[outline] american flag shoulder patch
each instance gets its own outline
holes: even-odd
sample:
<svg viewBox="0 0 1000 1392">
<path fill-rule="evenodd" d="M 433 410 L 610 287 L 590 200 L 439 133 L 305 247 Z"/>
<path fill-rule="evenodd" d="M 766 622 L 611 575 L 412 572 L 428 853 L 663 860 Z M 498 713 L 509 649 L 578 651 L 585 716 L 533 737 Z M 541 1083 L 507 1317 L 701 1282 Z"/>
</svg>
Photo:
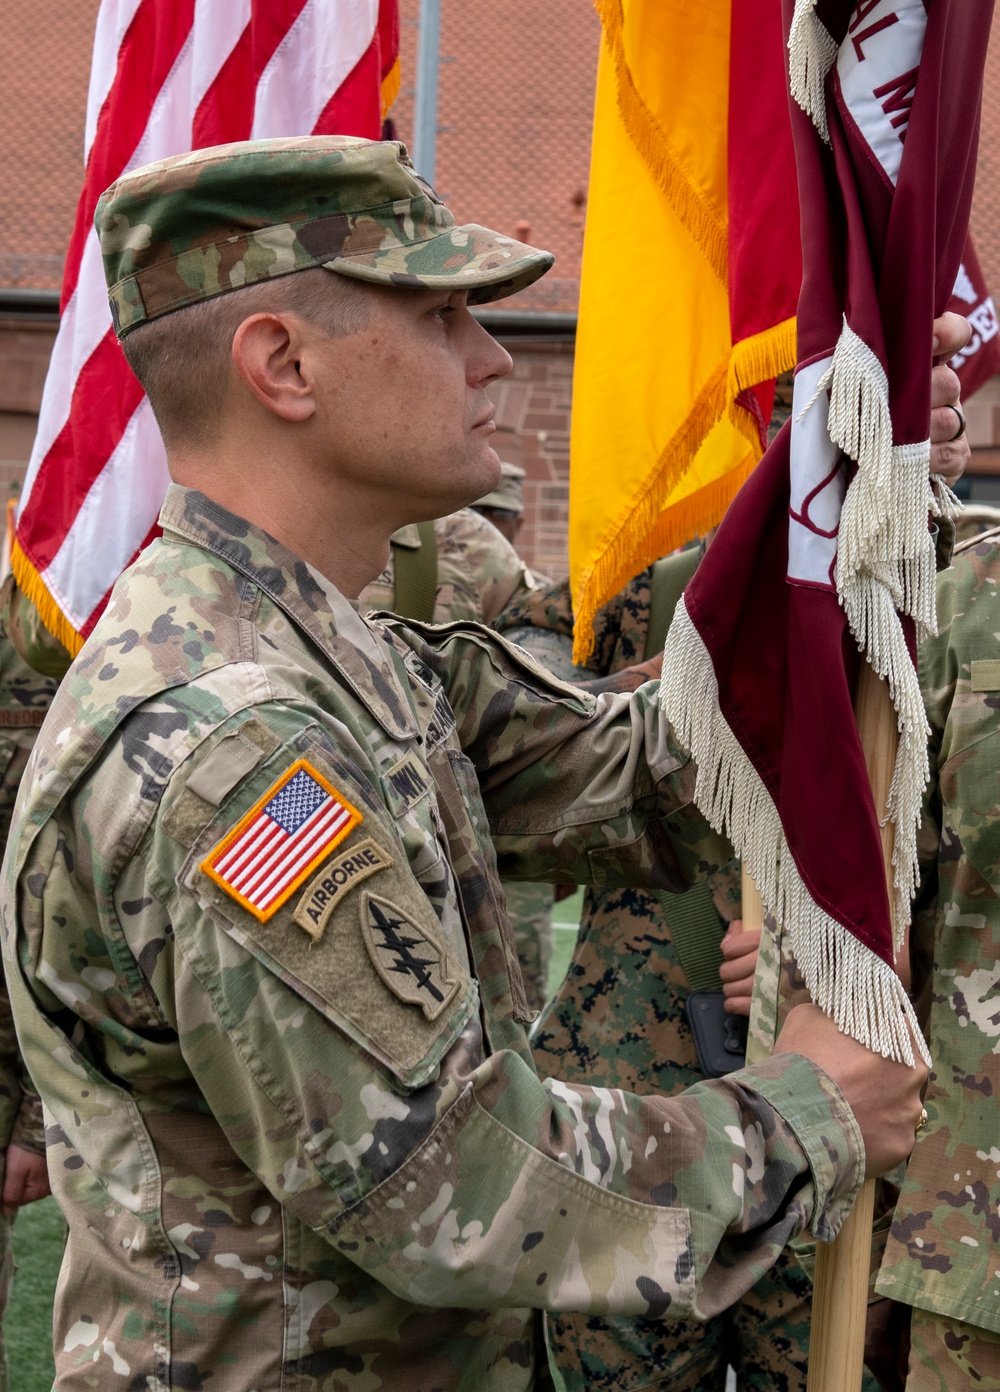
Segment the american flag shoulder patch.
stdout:
<svg viewBox="0 0 1000 1392">
<path fill-rule="evenodd" d="M 262 923 L 275 913 L 338 844 L 363 820 L 363 815 L 304 758 L 292 764 L 201 863 L 201 870 Z"/>
</svg>

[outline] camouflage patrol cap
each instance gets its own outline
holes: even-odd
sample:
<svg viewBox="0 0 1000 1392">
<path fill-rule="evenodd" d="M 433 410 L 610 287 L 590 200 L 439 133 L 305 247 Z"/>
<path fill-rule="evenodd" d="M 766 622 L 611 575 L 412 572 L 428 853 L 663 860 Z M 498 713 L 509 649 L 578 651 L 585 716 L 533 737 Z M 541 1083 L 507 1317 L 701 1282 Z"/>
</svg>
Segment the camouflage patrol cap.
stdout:
<svg viewBox="0 0 1000 1392">
<path fill-rule="evenodd" d="M 403 145 L 340 135 L 248 141 L 198 150 L 141 167 L 122 176 L 101 197 L 95 214 L 115 328 L 119 338 L 146 321 L 244 286 L 318 266 L 355 279 L 402 288 L 468 289 L 471 304 L 503 298 L 530 284 L 550 268 L 554 256 L 476 224 L 456 225 L 453 215 L 415 171 Z"/>
<path fill-rule="evenodd" d="M 524 511 L 524 486 L 525 470 L 507 461 L 501 461 L 501 476 L 493 490 L 473 504 L 474 508 L 487 508 L 519 514 Z"/>
</svg>

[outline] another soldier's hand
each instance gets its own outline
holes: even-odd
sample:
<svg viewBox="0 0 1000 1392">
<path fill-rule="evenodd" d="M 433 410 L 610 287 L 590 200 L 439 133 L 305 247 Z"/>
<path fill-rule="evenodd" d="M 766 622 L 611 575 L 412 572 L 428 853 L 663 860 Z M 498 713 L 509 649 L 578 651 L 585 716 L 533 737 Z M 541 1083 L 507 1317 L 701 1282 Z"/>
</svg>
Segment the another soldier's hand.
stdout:
<svg viewBox="0 0 1000 1392">
<path fill-rule="evenodd" d="M 580 682 L 573 683 L 595 695 L 606 693 L 631 693 L 651 679 L 659 679 L 661 672 L 662 652 L 644 662 L 624 668 L 607 676 Z"/>
<path fill-rule="evenodd" d="M 51 1193 L 45 1155 L 39 1155 L 13 1143 L 6 1150 L 5 1176 L 0 1206 L 4 1217 L 9 1219 L 15 1214 L 18 1208 L 47 1196 Z"/>
<path fill-rule="evenodd" d="M 946 361 L 968 343 L 972 330 L 968 320 L 957 314 L 946 313 L 934 321 L 934 355 L 944 360 L 932 369 L 932 403 L 930 434 L 931 446 L 930 472 L 944 477 L 952 485 L 961 477 L 971 458 L 971 449 L 966 435 L 953 439 L 960 423 L 955 411 L 950 408 L 960 406 L 960 384 L 957 376 Z"/>
<path fill-rule="evenodd" d="M 658 679 L 661 675 L 663 653 L 662 651 L 644 662 L 626 670 L 635 672 L 637 676 L 641 676 L 641 681 L 646 681 L 652 679 Z"/>
<path fill-rule="evenodd" d="M 908 1156 L 913 1147 L 922 1109 L 921 1094 L 929 1072 L 920 1060 L 914 1068 L 887 1060 L 840 1032 L 835 1024 L 813 1003 L 792 1008 L 779 1035 L 774 1051 L 802 1054 L 820 1066 L 837 1083 L 846 1098 L 862 1131 L 866 1153 L 866 1176 L 883 1175 Z"/>
<path fill-rule="evenodd" d="M 724 961 L 719 970 L 725 998 L 724 1007 L 728 1013 L 749 1016 L 753 984 L 760 941 L 760 929 L 743 931 L 741 920 L 733 920 L 721 942 Z"/>
</svg>

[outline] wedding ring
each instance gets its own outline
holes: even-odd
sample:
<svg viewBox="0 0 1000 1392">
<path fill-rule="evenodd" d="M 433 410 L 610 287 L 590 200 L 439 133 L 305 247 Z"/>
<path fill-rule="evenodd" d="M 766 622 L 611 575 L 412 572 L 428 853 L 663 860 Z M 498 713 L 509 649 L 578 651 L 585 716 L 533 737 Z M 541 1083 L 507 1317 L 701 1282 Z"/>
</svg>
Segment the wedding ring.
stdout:
<svg viewBox="0 0 1000 1392">
<path fill-rule="evenodd" d="M 925 1127 L 928 1121 L 928 1114 L 925 1108 L 922 1108 L 920 1118 L 916 1128 L 916 1134 L 919 1134 Z"/>
<path fill-rule="evenodd" d="M 947 442 L 952 442 L 961 438 L 966 432 L 966 428 L 967 424 L 965 415 L 960 405 L 950 403 L 946 403 L 946 408 L 952 411 L 956 416 L 958 424 L 958 428 L 953 436 L 949 438 Z"/>
</svg>

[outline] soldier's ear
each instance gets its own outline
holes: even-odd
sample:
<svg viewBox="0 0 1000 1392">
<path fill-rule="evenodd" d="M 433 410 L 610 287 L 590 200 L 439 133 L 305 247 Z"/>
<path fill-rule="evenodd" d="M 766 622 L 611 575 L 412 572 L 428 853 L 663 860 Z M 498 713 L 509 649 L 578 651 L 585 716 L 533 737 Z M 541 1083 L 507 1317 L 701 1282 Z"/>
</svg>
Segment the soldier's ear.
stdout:
<svg viewBox="0 0 1000 1392">
<path fill-rule="evenodd" d="M 312 417 L 316 409 L 314 385 L 308 351 L 309 334 L 303 320 L 291 313 L 258 313 L 248 317 L 237 328 L 232 345 L 232 360 L 237 373 L 259 402 L 273 415 L 289 423 L 301 423 Z"/>
</svg>

